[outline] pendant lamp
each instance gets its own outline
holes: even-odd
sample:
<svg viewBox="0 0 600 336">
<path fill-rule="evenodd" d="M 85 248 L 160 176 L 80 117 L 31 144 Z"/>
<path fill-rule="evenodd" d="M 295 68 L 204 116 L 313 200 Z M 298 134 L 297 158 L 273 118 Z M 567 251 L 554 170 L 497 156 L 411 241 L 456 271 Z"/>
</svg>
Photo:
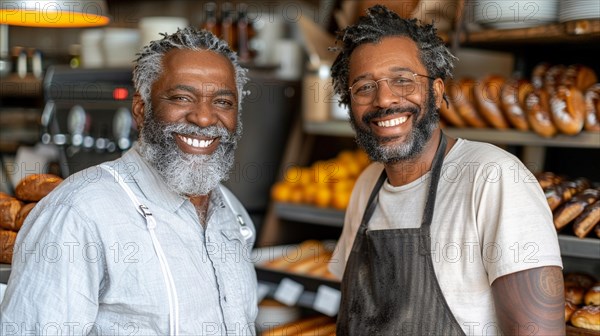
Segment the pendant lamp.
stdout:
<svg viewBox="0 0 600 336">
<path fill-rule="evenodd" d="M 94 27 L 107 25 L 110 21 L 107 6 L 105 0 L 75 0 L 57 1 L 49 0 L 43 1 L 39 0 L 35 1 L 31 0 L 0 0 L 0 24 L 16 26 L 44 27 L 61 28 L 90 27 Z"/>
</svg>

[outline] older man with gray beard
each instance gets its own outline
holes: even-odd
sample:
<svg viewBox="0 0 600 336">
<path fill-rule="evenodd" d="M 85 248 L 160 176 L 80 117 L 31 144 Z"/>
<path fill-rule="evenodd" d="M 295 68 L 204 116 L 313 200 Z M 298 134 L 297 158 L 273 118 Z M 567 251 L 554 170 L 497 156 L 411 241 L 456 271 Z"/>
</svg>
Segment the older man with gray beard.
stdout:
<svg viewBox="0 0 600 336">
<path fill-rule="evenodd" d="M 208 32 L 187 28 L 151 43 L 142 50 L 135 64 L 133 116 L 140 128 L 140 141 L 120 159 L 87 169 L 72 176 L 39 203 L 31 213 L 18 236 L 13 259 L 12 273 L 0 312 L 1 335 L 25 334 L 68 334 L 255 335 L 254 321 L 257 312 L 255 271 L 248 257 L 256 235 L 251 220 L 237 199 L 221 185 L 232 166 L 234 150 L 241 133 L 240 111 L 243 85 L 247 82 L 246 70 L 239 66 L 236 54 L 223 42 Z"/>
</svg>

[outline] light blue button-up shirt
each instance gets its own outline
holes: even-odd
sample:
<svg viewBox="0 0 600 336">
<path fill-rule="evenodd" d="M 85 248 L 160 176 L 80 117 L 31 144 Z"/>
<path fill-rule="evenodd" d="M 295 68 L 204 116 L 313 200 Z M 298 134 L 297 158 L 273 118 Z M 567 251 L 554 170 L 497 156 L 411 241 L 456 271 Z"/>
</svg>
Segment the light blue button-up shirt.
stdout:
<svg viewBox="0 0 600 336">
<path fill-rule="evenodd" d="M 0 309 L 1 335 L 43 334 L 154 335 L 167 335 L 169 330 L 169 309 L 167 288 L 145 221 L 124 191 L 108 172 L 98 167 L 92 167 L 68 178 L 33 209 L 18 235 L 8 287 Z M 254 321 L 257 313 L 256 277 L 250 256 L 255 234 L 247 240 L 242 236 L 236 215 L 241 215 L 254 234 L 254 228 L 249 217 L 237 199 L 226 190 L 216 190 L 211 193 L 206 230 L 201 225 L 195 208 L 189 200 L 170 191 L 155 170 L 142 158 L 135 147 L 121 158 L 108 164 L 118 171 L 140 201 L 149 208 L 158 223 L 155 231 L 172 273 L 178 296 L 180 334 L 189 335 L 255 335 Z M 228 194 L 234 209 L 230 209 L 223 200 L 223 192 Z"/>
</svg>

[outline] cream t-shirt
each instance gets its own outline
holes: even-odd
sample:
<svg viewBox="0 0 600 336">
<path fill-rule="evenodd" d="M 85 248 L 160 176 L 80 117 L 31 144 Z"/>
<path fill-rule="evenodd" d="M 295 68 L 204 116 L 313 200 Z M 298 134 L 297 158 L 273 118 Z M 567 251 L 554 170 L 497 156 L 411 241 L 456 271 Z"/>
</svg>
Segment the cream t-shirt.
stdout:
<svg viewBox="0 0 600 336">
<path fill-rule="evenodd" d="M 495 335 L 500 333 L 494 307 L 491 286 L 494 280 L 507 274 L 543 266 L 562 266 L 560 251 L 551 213 L 542 190 L 532 173 L 513 155 L 490 144 L 459 139 L 444 160 L 441 173 L 431 230 L 431 241 L 434 270 L 444 296 L 452 312 L 467 335 Z M 431 174 L 427 174 L 405 186 L 394 187 L 386 181 L 379 193 L 379 201 L 369 225 L 369 230 L 415 228 L 420 226 Z M 341 278 L 371 191 L 383 168 L 382 164 L 374 163 L 365 170 L 357 181 L 346 213 L 344 227 L 329 267 L 333 274 Z"/>
</svg>

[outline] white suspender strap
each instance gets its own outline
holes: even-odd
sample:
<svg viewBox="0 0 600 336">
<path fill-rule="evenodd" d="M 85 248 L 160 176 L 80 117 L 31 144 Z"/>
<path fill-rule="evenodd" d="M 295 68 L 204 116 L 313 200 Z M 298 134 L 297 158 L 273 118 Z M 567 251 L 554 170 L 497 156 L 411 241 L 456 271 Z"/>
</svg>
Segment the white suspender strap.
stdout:
<svg viewBox="0 0 600 336">
<path fill-rule="evenodd" d="M 151 237 L 154 249 L 158 257 L 161 269 L 167 290 L 169 305 L 169 335 L 179 335 L 179 309 L 178 298 L 175 285 L 170 268 L 163 250 L 157 238 L 154 230 L 156 226 L 156 221 L 149 209 L 139 201 L 131 189 L 123 180 L 119 173 L 114 169 L 107 165 L 101 165 L 99 166 L 109 172 L 119 184 L 134 204 L 137 211 L 145 218 L 148 230 Z"/>
</svg>

